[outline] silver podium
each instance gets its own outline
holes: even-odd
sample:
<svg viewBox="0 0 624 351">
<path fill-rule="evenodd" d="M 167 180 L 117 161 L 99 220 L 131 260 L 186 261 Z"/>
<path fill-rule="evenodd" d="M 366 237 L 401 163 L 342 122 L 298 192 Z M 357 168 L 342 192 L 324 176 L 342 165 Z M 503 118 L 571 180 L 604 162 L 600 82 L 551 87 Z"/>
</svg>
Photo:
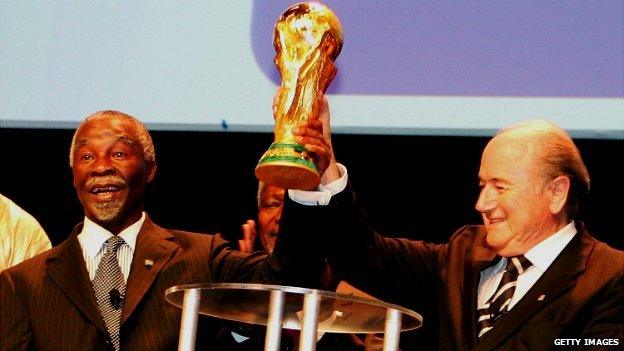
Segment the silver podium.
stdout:
<svg viewBox="0 0 624 351">
<path fill-rule="evenodd" d="M 210 283 L 206 284 L 190 284 L 171 287 L 165 293 L 165 299 L 170 303 L 182 309 L 182 316 L 178 351 L 194 351 L 196 334 L 198 313 L 227 320 L 266 326 L 265 351 L 279 351 L 282 328 L 300 330 L 299 351 L 315 351 L 318 332 L 343 333 L 384 333 L 384 351 L 397 351 L 399 342 L 400 332 L 415 329 L 422 325 L 422 316 L 411 310 L 378 300 L 318 290 L 286 286 L 237 283 Z"/>
</svg>

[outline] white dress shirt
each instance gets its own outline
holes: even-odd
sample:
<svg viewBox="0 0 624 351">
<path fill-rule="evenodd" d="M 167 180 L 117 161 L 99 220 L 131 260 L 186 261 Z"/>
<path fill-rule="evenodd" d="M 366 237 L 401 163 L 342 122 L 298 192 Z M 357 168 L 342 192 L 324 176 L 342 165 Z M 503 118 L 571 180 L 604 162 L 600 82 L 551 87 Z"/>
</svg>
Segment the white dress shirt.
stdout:
<svg viewBox="0 0 624 351">
<path fill-rule="evenodd" d="M 511 310 L 516 303 L 520 300 L 537 281 L 548 268 L 565 247 L 573 238 L 577 231 L 574 222 L 570 222 L 557 232 L 536 245 L 523 255 L 533 264 L 529 268 L 525 270 L 518 276 L 517 283 L 512 299 L 509 304 L 508 310 Z M 503 257 L 498 263 L 493 266 L 481 271 L 478 292 L 477 304 L 478 308 L 482 308 L 490 297 L 495 293 L 502 278 L 508 259 Z"/>
<path fill-rule="evenodd" d="M 345 189 L 348 183 L 348 178 L 347 169 L 341 164 L 337 164 L 341 175 L 339 179 L 325 185 L 320 184 L 317 191 L 308 191 L 289 189 L 288 192 L 290 199 L 303 205 L 312 206 L 325 206 L 329 204 L 332 196 L 339 193 Z"/>
<path fill-rule="evenodd" d="M 92 282 L 95 277 L 96 271 L 103 256 L 106 251 L 104 244 L 113 234 L 107 230 L 85 217 L 83 227 L 81 232 L 77 237 L 81 247 L 89 276 Z M 126 283 L 127 283 L 134 251 L 138 234 L 146 218 L 145 212 L 143 212 L 141 218 L 118 234 L 118 236 L 124 239 L 125 243 L 118 248 L 117 255 L 118 261 Z"/>
</svg>

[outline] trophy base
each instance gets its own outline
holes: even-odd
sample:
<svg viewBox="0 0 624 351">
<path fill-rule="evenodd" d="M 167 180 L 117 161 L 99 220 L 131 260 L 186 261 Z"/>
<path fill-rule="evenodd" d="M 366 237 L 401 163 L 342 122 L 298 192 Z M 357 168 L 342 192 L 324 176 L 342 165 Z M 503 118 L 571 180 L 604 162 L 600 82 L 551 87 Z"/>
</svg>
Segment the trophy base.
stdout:
<svg viewBox="0 0 624 351">
<path fill-rule="evenodd" d="M 294 189 L 309 190 L 316 189 L 320 182 L 320 176 L 316 170 L 312 169 L 308 166 L 284 160 L 279 161 L 261 160 L 259 165 L 255 168 L 255 174 L 258 179 L 266 184 L 270 184 L 287 189 Z"/>
<path fill-rule="evenodd" d="M 266 184 L 270 184 L 287 189 L 311 190 L 316 188 L 320 182 L 320 176 L 316 166 L 307 152 L 304 147 L 296 143 L 274 142 L 260 160 L 255 170 L 255 174 L 258 179 Z"/>
</svg>

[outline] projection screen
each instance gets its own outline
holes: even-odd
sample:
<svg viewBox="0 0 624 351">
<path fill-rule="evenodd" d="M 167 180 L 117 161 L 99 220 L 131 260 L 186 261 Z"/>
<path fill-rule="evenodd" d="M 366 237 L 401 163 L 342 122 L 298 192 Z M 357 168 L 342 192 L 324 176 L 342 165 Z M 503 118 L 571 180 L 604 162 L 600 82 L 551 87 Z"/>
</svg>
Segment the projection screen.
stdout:
<svg viewBox="0 0 624 351">
<path fill-rule="evenodd" d="M 337 62 L 339 73 L 328 91 L 335 133 L 347 133 L 487 136 L 500 127 L 523 120 L 539 118 L 549 119 L 570 131 L 574 137 L 624 139 L 624 3 L 620 1 L 394 1 L 354 0 L 350 1 L 326 1 L 342 21 L 345 43 Z M 2 127 L 72 128 L 87 115 L 101 109 L 121 110 L 141 118 L 151 129 L 267 132 L 272 130 L 271 101 L 280 79 L 273 64 L 272 32 L 275 20 L 293 1 L 4 1 L 0 2 L 0 123 Z"/>
</svg>

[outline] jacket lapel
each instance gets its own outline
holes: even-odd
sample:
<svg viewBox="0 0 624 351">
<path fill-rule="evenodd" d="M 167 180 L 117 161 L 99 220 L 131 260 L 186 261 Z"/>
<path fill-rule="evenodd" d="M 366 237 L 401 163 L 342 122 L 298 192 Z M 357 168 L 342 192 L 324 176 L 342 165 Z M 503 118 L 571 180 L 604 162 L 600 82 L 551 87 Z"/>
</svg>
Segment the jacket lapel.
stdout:
<svg viewBox="0 0 624 351">
<path fill-rule="evenodd" d="M 138 235 L 134 254 L 131 266 L 121 320 L 122 325 L 129 317 L 143 298 L 159 273 L 165 265 L 173 256 L 178 247 L 173 241 L 174 237 L 170 232 L 156 225 L 147 217 Z"/>
<path fill-rule="evenodd" d="M 106 329 L 105 324 L 98 309 L 94 291 L 88 274 L 80 245 L 76 236 L 80 231 L 82 225 L 78 225 L 73 231 L 69 239 L 62 243 L 54 253 L 50 255 L 46 261 L 46 271 L 50 278 L 77 307 L 97 328 L 106 333 Z"/>
<path fill-rule="evenodd" d="M 506 314 L 500 320 L 492 330 L 485 335 L 478 345 L 478 350 L 490 350 L 495 348 L 522 327 L 525 321 L 564 292 L 576 284 L 576 277 L 585 270 L 587 258 L 595 244 L 588 236 L 583 227 L 577 223 L 578 233 L 564 249 L 547 270 L 515 306 Z"/>
</svg>

